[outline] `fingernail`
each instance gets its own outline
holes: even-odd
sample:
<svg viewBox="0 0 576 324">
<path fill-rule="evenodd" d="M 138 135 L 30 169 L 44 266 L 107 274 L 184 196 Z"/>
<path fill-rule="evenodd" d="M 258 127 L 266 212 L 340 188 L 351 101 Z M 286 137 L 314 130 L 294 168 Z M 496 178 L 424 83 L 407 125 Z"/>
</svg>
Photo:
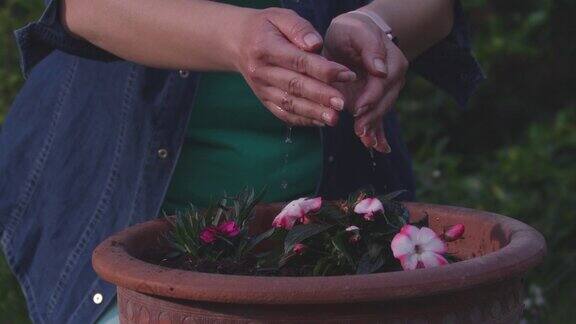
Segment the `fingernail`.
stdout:
<svg viewBox="0 0 576 324">
<path fill-rule="evenodd" d="M 309 47 L 313 47 L 320 44 L 322 41 L 320 37 L 317 34 L 313 33 L 308 33 L 310 34 L 305 35 L 303 39 L 305 44 Z"/>
<path fill-rule="evenodd" d="M 380 72 L 386 74 L 387 72 L 387 68 L 383 60 L 379 58 L 375 58 L 373 61 L 375 69 Z"/>
<path fill-rule="evenodd" d="M 330 114 L 327 112 L 323 112 L 322 115 L 322 119 L 328 124 L 332 123 L 331 122 Z"/>
<path fill-rule="evenodd" d="M 363 106 L 359 108 L 358 107 L 353 116 L 353 117 L 357 117 L 361 115 L 363 113 L 368 109 L 368 105 L 364 106 Z"/>
<path fill-rule="evenodd" d="M 314 124 L 315 125 L 319 127 L 325 127 L 326 125 L 327 124 L 317 121 L 314 120 L 313 122 Z"/>
<path fill-rule="evenodd" d="M 330 103 L 332 107 L 336 108 L 338 110 L 342 110 L 344 107 L 344 100 L 340 98 L 336 97 L 334 97 L 330 99 Z"/>
<path fill-rule="evenodd" d="M 383 149 L 385 154 L 391 153 L 391 147 L 386 143 L 384 143 L 384 147 Z"/>
<path fill-rule="evenodd" d="M 367 130 L 366 126 L 364 126 L 361 133 L 357 130 L 356 129 L 356 134 L 358 137 L 362 137 L 366 135 Z"/>
<path fill-rule="evenodd" d="M 342 82 L 354 81 L 356 78 L 356 74 L 352 71 L 343 71 L 337 74 L 337 81 Z"/>
</svg>

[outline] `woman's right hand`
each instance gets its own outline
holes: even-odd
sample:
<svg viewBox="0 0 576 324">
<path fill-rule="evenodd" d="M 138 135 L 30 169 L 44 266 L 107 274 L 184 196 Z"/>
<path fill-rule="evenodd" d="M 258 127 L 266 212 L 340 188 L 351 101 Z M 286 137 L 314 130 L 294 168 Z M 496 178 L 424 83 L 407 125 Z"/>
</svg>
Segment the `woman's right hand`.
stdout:
<svg viewBox="0 0 576 324">
<path fill-rule="evenodd" d="M 334 82 L 346 82 L 355 80 L 355 73 L 341 64 L 327 60 L 316 53 L 322 46 L 322 38 L 310 23 L 291 10 L 276 8 L 254 10 L 251 16 L 246 19 L 239 33 L 240 37 L 236 41 L 236 56 L 233 63 L 236 68 L 243 76 L 261 102 L 277 117 L 290 125 L 299 126 L 335 126 L 338 120 L 338 112 L 344 108 L 344 95 L 330 84 Z"/>
</svg>

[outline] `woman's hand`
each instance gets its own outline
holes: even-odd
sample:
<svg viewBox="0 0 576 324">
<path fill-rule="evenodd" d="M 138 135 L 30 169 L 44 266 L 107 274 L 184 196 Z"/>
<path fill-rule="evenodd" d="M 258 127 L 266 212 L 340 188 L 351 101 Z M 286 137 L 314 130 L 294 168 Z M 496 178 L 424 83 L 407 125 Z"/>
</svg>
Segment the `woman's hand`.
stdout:
<svg viewBox="0 0 576 324">
<path fill-rule="evenodd" d="M 334 84 L 345 96 L 350 111 L 355 117 L 355 132 L 366 147 L 375 149 L 380 152 L 390 152 L 390 147 L 386 139 L 383 127 L 383 117 L 392 107 L 404 85 L 406 72 L 408 67 L 408 61 L 402 52 L 371 19 L 360 14 L 352 13 L 346 13 L 334 19 L 325 36 L 323 55 L 328 59 L 340 63 L 351 68 L 358 76 L 355 82 L 345 84 L 341 83 Z"/>
<path fill-rule="evenodd" d="M 238 55 L 235 59 L 235 67 L 244 77 L 254 92 L 268 109 L 276 116 L 291 125 L 302 126 L 335 126 L 338 120 L 338 112 L 344 108 L 344 95 L 329 83 L 337 82 L 346 83 L 355 79 L 355 73 L 345 66 L 328 60 L 316 53 L 322 46 L 322 38 L 309 22 L 299 16 L 294 11 L 278 8 L 272 8 L 257 11 L 250 17 L 246 19 L 236 46 Z"/>
</svg>

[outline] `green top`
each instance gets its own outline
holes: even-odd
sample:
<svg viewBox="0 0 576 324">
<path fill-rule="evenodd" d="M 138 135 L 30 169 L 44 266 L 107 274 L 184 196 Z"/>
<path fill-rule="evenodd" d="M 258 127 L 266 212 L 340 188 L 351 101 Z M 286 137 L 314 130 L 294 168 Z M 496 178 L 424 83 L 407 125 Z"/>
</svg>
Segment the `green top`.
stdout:
<svg viewBox="0 0 576 324">
<path fill-rule="evenodd" d="M 224 193 L 235 194 L 247 186 L 259 190 L 267 185 L 267 193 L 263 201 L 284 201 L 312 194 L 319 178 L 321 165 L 321 150 L 318 128 L 294 128 L 287 144 L 287 126 L 266 109 L 254 94 L 240 74 L 230 73 L 204 73 L 200 81 L 196 100 L 184 144 L 166 198 L 163 209 L 168 212 L 184 208 L 190 203 L 200 207 L 205 207 Z M 262 8 L 277 4 L 277 1 L 263 0 L 229 0 L 228 3 L 249 7 Z"/>
</svg>

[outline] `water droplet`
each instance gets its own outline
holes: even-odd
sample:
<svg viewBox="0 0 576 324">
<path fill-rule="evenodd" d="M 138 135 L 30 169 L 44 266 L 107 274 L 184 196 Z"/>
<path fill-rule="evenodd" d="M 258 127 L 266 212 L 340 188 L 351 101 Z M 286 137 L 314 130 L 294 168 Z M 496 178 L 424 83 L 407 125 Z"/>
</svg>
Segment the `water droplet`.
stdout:
<svg viewBox="0 0 576 324">
<path fill-rule="evenodd" d="M 286 136 L 284 140 L 285 145 L 286 149 L 284 156 L 284 159 L 281 172 L 281 179 L 280 186 L 282 190 L 286 190 L 288 187 L 288 182 L 286 179 L 288 163 L 290 152 L 290 145 L 288 145 L 293 143 L 292 134 L 292 126 L 287 125 L 286 130 Z"/>
<path fill-rule="evenodd" d="M 372 171 L 375 172 L 377 166 L 374 154 L 374 150 L 370 148 L 369 151 L 369 153 L 371 161 Z"/>
<path fill-rule="evenodd" d="M 287 126 L 287 130 L 286 135 L 284 142 L 288 144 L 292 144 L 293 143 L 292 138 L 292 126 Z"/>
</svg>

